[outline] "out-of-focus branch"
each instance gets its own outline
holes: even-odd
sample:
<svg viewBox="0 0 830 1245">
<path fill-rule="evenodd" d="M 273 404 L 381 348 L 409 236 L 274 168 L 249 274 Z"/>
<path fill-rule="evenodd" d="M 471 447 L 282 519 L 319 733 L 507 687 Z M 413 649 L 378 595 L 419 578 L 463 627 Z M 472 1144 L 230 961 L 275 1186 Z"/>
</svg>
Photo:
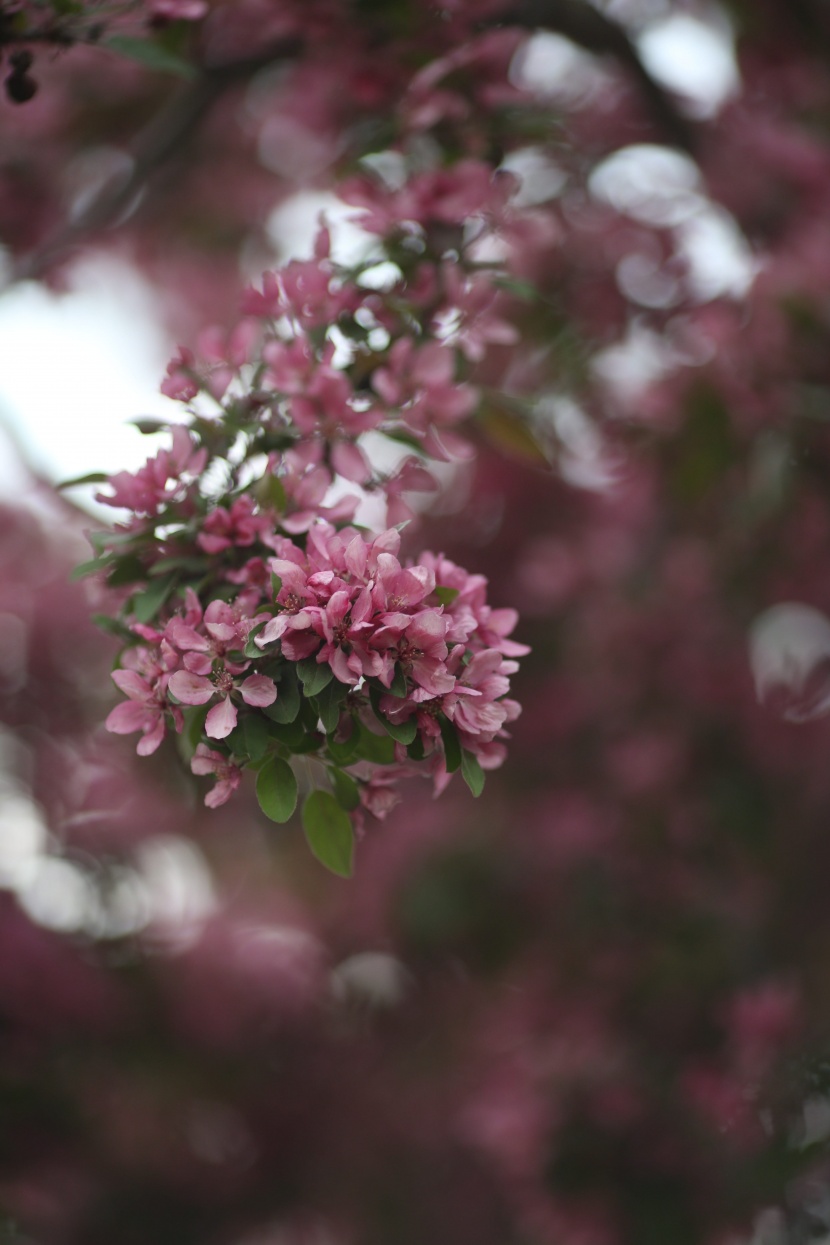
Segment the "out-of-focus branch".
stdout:
<svg viewBox="0 0 830 1245">
<path fill-rule="evenodd" d="M 292 37 L 279 41 L 257 56 L 202 68 L 197 77 L 173 96 L 139 135 L 132 149 L 130 169 L 126 174 L 110 179 L 76 219 L 61 227 L 56 235 L 30 256 L 24 257 L 12 270 L 10 282 L 39 278 L 57 258 L 89 236 L 117 221 L 141 192 L 156 171 L 182 149 L 199 127 L 211 108 L 226 90 L 276 61 L 294 59 L 302 48 L 302 40 Z"/>
<path fill-rule="evenodd" d="M 516 0 L 488 20 L 487 25 L 512 25 L 532 29 L 545 29 L 559 33 L 589 52 L 614 56 L 632 74 L 656 123 L 672 143 L 694 155 L 696 145 L 694 129 L 680 113 L 671 97 L 646 69 L 635 46 L 622 26 L 606 16 L 584 0 Z"/>
</svg>

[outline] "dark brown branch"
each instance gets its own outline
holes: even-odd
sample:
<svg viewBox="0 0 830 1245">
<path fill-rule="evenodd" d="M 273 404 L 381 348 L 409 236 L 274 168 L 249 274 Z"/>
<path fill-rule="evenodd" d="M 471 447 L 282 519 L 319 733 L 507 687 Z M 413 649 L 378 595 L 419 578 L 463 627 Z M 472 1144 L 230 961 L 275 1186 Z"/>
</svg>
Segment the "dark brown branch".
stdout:
<svg viewBox="0 0 830 1245">
<path fill-rule="evenodd" d="M 531 29 L 543 29 L 559 33 L 586 50 L 595 54 L 613 56 L 628 70 L 636 81 L 655 122 L 672 143 L 693 154 L 696 148 L 695 133 L 686 118 L 682 116 L 670 96 L 645 68 L 634 45 L 623 27 L 600 12 L 584 0 L 517 0 L 488 21 L 487 25 L 511 25 Z"/>
<path fill-rule="evenodd" d="M 151 121 L 137 139 L 131 153 L 132 161 L 129 173 L 109 180 L 77 219 L 66 225 L 38 251 L 20 261 L 12 273 L 10 281 L 38 278 L 67 250 L 79 244 L 82 240 L 116 222 L 128 209 L 156 171 L 181 149 L 199 127 L 213 105 L 226 90 L 275 62 L 295 58 L 303 46 L 299 38 L 290 38 L 273 45 L 258 56 L 218 65 L 204 67 L 197 78 L 180 90 Z"/>
</svg>

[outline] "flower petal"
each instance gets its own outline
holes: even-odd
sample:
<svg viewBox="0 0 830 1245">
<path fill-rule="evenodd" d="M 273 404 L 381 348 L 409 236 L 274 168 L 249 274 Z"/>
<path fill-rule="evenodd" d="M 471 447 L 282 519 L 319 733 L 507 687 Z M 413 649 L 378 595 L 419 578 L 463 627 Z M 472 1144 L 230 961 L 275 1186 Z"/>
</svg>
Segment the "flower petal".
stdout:
<svg viewBox="0 0 830 1245">
<path fill-rule="evenodd" d="M 205 724 L 205 732 L 210 738 L 221 739 L 227 737 L 237 725 L 237 712 L 228 695 L 222 702 L 211 709 L 207 716 Z"/>
<path fill-rule="evenodd" d="M 181 703 L 192 705 L 199 705 L 207 703 L 215 693 L 215 688 L 206 677 L 194 674 L 183 670 L 178 670 L 170 677 L 168 688 Z"/>
<path fill-rule="evenodd" d="M 251 675 L 242 682 L 239 689 L 246 704 L 253 706 L 264 707 L 274 703 L 277 697 L 277 689 L 272 679 L 263 675 Z"/>
</svg>

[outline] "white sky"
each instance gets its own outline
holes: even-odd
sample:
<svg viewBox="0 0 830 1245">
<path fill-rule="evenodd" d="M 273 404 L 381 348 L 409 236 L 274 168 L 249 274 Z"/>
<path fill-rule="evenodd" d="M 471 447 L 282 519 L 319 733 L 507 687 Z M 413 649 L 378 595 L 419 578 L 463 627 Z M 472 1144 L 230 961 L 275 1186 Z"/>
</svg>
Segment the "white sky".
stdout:
<svg viewBox="0 0 830 1245">
<path fill-rule="evenodd" d="M 32 282 L 14 286 L 0 297 L 0 421 L 11 429 L 28 460 L 43 474 L 56 481 L 98 470 L 110 472 L 142 465 L 153 443 L 126 422 L 145 415 L 179 419 L 179 408 L 159 393 L 159 385 L 174 347 L 163 330 L 150 288 L 127 264 L 97 258 L 76 267 L 69 291 L 60 295 Z M 7 463 L 0 485 L 9 474 Z"/>
</svg>

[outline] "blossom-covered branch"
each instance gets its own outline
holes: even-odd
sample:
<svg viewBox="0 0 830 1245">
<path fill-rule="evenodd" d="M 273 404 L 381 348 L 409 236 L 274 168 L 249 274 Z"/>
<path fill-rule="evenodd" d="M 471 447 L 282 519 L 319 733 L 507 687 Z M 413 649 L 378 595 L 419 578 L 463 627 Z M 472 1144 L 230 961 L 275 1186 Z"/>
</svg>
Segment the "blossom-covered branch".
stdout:
<svg viewBox="0 0 830 1245">
<path fill-rule="evenodd" d="M 172 427 L 170 444 L 135 473 L 117 472 L 98 499 L 131 514 L 115 531 L 93 534 L 100 555 L 82 568 L 129 592 L 112 626 L 127 643 L 113 679 L 127 698 L 111 712 L 106 725 L 116 733 L 140 732 L 139 754 L 155 752 L 169 728 L 185 736 L 194 774 L 216 776 L 205 802 L 214 807 L 231 797 L 245 767 L 256 769 L 260 805 L 277 822 L 290 818 L 298 797 L 291 759 L 299 754 L 315 760 L 315 791 L 303 803 L 305 829 L 316 855 L 341 874 L 351 870 L 351 834 L 368 813 L 381 817 L 395 804 L 397 781 L 422 773 L 439 793 L 458 769 L 475 795 L 505 754 L 506 727 L 520 712 L 508 689 L 524 647 L 509 638 L 518 615 L 487 603 L 486 581 L 436 554 L 424 553 L 414 562 L 401 557 L 401 526 L 413 516 L 411 494 L 437 488 L 429 464 L 470 452 L 459 426 L 479 402 L 469 369 L 488 341 L 513 341 L 514 329 L 500 312 L 494 273 L 469 264 L 446 265 L 431 235 L 447 196 L 473 196 L 483 216 L 503 206 L 504 190 L 475 166 L 440 178 L 412 178 L 404 218 L 419 227 L 418 248 L 397 227 L 402 208 L 367 181 L 348 190 L 372 232 L 385 234 L 400 275 L 385 292 L 360 279 L 370 265 L 348 271 L 332 263 L 327 229 L 320 229 L 313 258 L 270 273 L 243 298 L 243 318 L 229 335 L 206 330 L 195 352 L 181 348 L 161 388 L 188 408 L 190 425 Z M 376 535 L 353 522 L 362 500 L 375 496 L 389 526 Z"/>
</svg>

